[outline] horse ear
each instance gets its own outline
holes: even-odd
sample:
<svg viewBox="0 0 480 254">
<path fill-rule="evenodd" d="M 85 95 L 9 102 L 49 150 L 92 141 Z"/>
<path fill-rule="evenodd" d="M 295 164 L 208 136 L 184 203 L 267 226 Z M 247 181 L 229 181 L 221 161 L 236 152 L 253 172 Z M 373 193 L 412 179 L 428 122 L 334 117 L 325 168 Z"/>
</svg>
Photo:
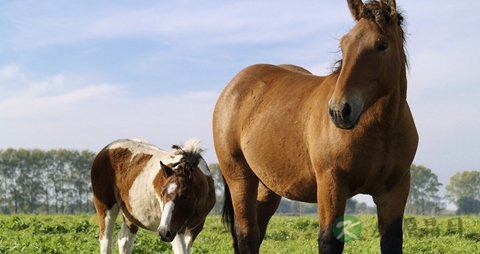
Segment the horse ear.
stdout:
<svg viewBox="0 0 480 254">
<path fill-rule="evenodd" d="M 396 12 L 396 0 L 380 0 L 380 5 L 383 6 L 383 4 L 387 4 L 385 5 L 389 6 L 390 10 L 390 16 L 395 16 Z"/>
<path fill-rule="evenodd" d="M 162 163 L 164 162 L 160 161 L 161 169 L 164 174 L 165 177 L 168 178 L 170 176 L 174 174 L 174 173 L 173 169 L 169 167 Z"/>
<path fill-rule="evenodd" d="M 360 0 L 347 0 L 349 9 L 350 9 L 352 15 L 355 20 L 358 21 L 363 17 L 364 9 L 364 3 Z"/>
<path fill-rule="evenodd" d="M 397 6 L 396 5 L 396 0 L 385 0 L 386 2 L 390 7 L 391 8 L 394 10 L 396 10 Z"/>
</svg>

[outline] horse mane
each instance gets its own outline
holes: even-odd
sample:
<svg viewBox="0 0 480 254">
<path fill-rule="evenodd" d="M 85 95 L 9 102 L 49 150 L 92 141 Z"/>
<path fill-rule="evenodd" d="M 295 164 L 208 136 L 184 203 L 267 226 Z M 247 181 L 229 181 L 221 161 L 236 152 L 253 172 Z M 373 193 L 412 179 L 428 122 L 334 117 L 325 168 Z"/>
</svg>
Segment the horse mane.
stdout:
<svg viewBox="0 0 480 254">
<path fill-rule="evenodd" d="M 388 5 L 384 4 L 383 6 L 376 0 L 370 0 L 364 4 L 363 12 L 363 18 L 376 22 L 379 27 L 383 30 L 386 28 L 386 25 L 392 22 L 391 14 L 391 9 Z M 405 19 L 402 11 L 397 8 L 395 11 L 397 16 L 397 24 L 400 28 L 403 43 L 404 51 L 404 58 L 406 67 L 408 68 L 408 60 L 405 45 L 406 47 L 405 24 Z M 342 67 L 343 59 L 339 59 L 332 66 L 332 74 L 336 74 L 340 73 Z"/>
<path fill-rule="evenodd" d="M 192 166 L 196 166 L 201 161 L 199 160 L 203 157 L 201 155 L 205 149 L 201 147 L 201 141 L 197 139 L 194 138 L 189 140 L 181 147 L 178 145 L 174 145 L 171 147 L 175 150 L 174 153 L 178 155 L 182 155 L 183 156 L 181 160 L 186 162 Z"/>
</svg>

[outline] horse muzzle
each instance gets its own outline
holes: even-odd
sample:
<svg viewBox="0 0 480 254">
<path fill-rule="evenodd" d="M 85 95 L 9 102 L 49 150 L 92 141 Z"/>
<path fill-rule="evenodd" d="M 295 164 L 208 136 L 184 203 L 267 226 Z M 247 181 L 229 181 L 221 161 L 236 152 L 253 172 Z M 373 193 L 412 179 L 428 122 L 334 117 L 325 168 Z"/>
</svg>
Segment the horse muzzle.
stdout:
<svg viewBox="0 0 480 254">
<path fill-rule="evenodd" d="M 357 124 L 360 118 L 362 111 L 362 106 L 351 103 L 346 102 L 342 103 L 337 103 L 330 101 L 328 107 L 328 114 L 330 118 L 337 128 L 346 129 L 353 129 Z"/>
<path fill-rule="evenodd" d="M 171 232 L 167 227 L 162 227 L 158 229 L 157 230 L 157 231 L 159 235 L 161 240 L 165 242 L 171 242 L 175 237 L 176 233 Z"/>
</svg>

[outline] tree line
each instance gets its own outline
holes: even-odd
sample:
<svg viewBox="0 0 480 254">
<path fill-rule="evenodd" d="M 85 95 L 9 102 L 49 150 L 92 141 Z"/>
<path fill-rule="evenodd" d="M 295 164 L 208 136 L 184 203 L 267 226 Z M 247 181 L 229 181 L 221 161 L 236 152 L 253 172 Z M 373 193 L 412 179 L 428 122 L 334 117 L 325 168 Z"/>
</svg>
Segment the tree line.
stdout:
<svg viewBox="0 0 480 254">
<path fill-rule="evenodd" d="M 92 196 L 90 178 L 90 168 L 94 158 L 95 154 L 89 151 L 84 151 L 60 149 L 53 150 L 25 149 L 8 149 L 4 150 L 0 150 L 0 212 L 8 214 L 27 213 L 85 213 L 94 211 L 91 199 Z"/>
<path fill-rule="evenodd" d="M 90 168 L 96 153 L 85 150 L 81 151 L 77 150 L 57 149 L 48 150 L 30 149 L 7 149 L 0 151 L 0 213 L 8 214 L 27 213 L 87 213 L 94 212 L 90 179 Z M 407 204 L 406 212 L 413 214 L 438 214 L 445 211 L 446 203 L 442 200 L 447 200 L 457 205 L 457 214 L 473 214 L 480 213 L 480 171 L 467 171 L 459 172 L 450 178 L 450 182 L 446 187 L 446 193 L 442 199 L 439 193 L 439 189 L 442 185 L 439 181 L 437 175 L 430 169 L 422 165 L 411 165 L 411 182 L 410 193 Z M 317 204 L 309 204 L 286 199 L 281 200 L 277 213 L 292 214 L 317 213 Z M 214 213 L 220 213 L 223 203 L 223 181 L 218 164 L 209 164 L 210 169 L 214 178 L 217 197 L 217 203 L 214 209 Z M 351 199 L 347 201 L 346 212 L 350 214 L 361 213 L 376 213 L 375 207 L 371 207 L 364 203 Z"/>
</svg>

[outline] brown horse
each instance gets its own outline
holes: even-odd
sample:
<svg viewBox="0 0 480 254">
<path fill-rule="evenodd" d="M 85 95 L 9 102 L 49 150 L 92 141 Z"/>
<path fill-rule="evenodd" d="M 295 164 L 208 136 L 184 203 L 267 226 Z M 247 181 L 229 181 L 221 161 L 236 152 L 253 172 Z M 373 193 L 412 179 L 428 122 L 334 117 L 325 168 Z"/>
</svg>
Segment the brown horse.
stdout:
<svg viewBox="0 0 480 254">
<path fill-rule="evenodd" d="M 111 254 L 113 229 L 117 215 L 121 210 L 124 222 L 119 237 L 118 244 L 120 253 L 131 253 L 135 236 L 139 227 L 152 231 L 157 231 L 161 239 L 172 243 L 175 254 L 189 254 L 193 242 L 202 229 L 207 215 L 215 204 L 214 184 L 207 165 L 201 154 L 202 150 L 197 141 L 193 140 L 189 142 L 182 148 L 175 146 L 173 151 L 164 151 L 147 142 L 139 140 L 117 140 L 106 147 L 97 155 L 92 167 L 91 176 L 94 200 L 100 227 L 99 239 L 100 243 L 100 253 L 105 254 Z"/>
<path fill-rule="evenodd" d="M 370 1 L 364 4 L 361 0 L 348 0 L 348 6 L 357 24 L 340 41 L 343 59 L 339 68 L 328 76 L 322 77 L 309 74 L 306 70 L 289 66 L 255 65 L 242 70 L 223 91 L 216 104 L 213 121 L 215 148 L 226 184 L 225 193 L 224 218 L 231 226 L 235 253 L 258 253 L 270 219 L 276 210 L 282 196 L 295 200 L 318 203 L 319 230 L 318 247 L 320 253 L 342 253 L 344 244 L 335 238 L 332 229 L 334 221 L 344 214 L 347 199 L 359 193 L 371 194 L 378 209 L 378 218 L 382 253 L 402 253 L 402 219 L 409 190 L 410 176 L 409 168 L 416 152 L 418 136 L 406 98 L 407 85 L 402 16 L 396 9 L 395 0 Z"/>
</svg>

